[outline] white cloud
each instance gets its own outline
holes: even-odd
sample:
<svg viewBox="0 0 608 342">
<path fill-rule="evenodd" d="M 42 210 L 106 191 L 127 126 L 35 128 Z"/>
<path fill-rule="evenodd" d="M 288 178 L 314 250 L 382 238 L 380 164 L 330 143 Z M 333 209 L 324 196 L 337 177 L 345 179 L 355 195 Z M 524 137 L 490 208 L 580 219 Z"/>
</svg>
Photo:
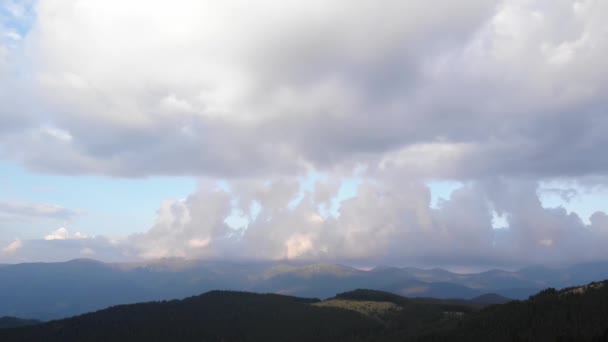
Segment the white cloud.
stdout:
<svg viewBox="0 0 608 342">
<path fill-rule="evenodd" d="M 23 17 L 26 13 L 27 11 L 26 6 L 30 5 L 31 1 L 27 0 L 20 1 L 10 0 L 1 0 L 0 5 L 12 16 L 18 18 Z"/>
<path fill-rule="evenodd" d="M 173 257 L 278 260 L 286 259 L 389 263 L 405 264 L 414 263 L 465 265 L 524 265 L 530 263 L 568 263 L 602 259 L 608 259 L 608 255 L 602 245 L 608 242 L 608 220 L 603 212 L 594 213 L 590 225 L 585 225 L 575 213 L 568 213 L 562 208 L 543 208 L 537 193 L 539 185 L 534 182 L 498 178 L 468 183 L 453 192 L 449 199 L 439 202 L 435 208 L 430 207 L 430 191 L 424 184 L 395 178 L 363 180 L 355 197 L 342 202 L 337 216 L 330 215 L 323 219 L 319 213 L 337 195 L 338 189 L 315 200 L 314 190 L 305 193 L 299 202 L 289 208 L 298 196 L 298 179 L 269 182 L 249 180 L 230 182 L 230 193 L 204 186 L 185 201 L 165 202 L 159 213 L 157 224 L 147 233 L 133 236 L 130 240 L 141 258 Z M 250 217 L 247 229 L 234 231 L 225 227 L 224 221 L 232 207 Z M 494 212 L 504 217 L 508 227 L 497 231 L 492 224 Z M 251 216 L 252 203 L 259 203 L 259 212 Z M 333 182 L 333 176 L 329 176 L 328 182 Z"/>
<path fill-rule="evenodd" d="M 96 254 L 96 252 L 92 249 L 87 247 L 80 250 L 80 254 L 86 256 L 92 256 Z"/>
<path fill-rule="evenodd" d="M 296 235 L 289 237 L 285 243 L 286 255 L 286 259 L 296 259 L 309 252 L 313 250 L 314 246 L 311 237 L 306 235 L 300 234 L 296 234 Z"/>
<path fill-rule="evenodd" d="M 202 248 L 207 247 L 210 243 L 211 239 L 210 238 L 207 238 L 203 239 L 192 239 L 188 240 L 188 246 L 196 248 Z"/>
<path fill-rule="evenodd" d="M 126 245 L 122 242 L 118 244 L 109 242 L 111 241 L 103 237 L 93 237 L 91 238 L 74 238 L 46 240 L 42 239 L 18 240 L 5 247 L 0 254 L 0 263 L 7 263 L 38 262 L 60 262 L 85 257 L 91 257 L 108 262 L 131 261 L 138 260 L 138 258 L 133 252 L 130 246 Z"/>
<path fill-rule="evenodd" d="M 73 138 L 69 132 L 64 130 L 53 127 L 46 126 L 41 128 L 41 132 L 45 134 L 54 139 L 55 139 L 66 142 L 70 142 L 74 139 Z"/>
<path fill-rule="evenodd" d="M 79 211 L 68 209 L 61 206 L 47 203 L 42 203 L 11 200 L 0 200 L 0 221 L 28 220 L 37 219 L 48 219 L 64 221 L 69 221 L 81 214 Z"/>
<path fill-rule="evenodd" d="M 44 240 L 57 240 L 78 239 L 85 239 L 90 238 L 85 234 L 83 234 L 79 232 L 74 232 L 76 233 L 72 234 L 65 228 L 61 227 L 56 230 L 53 231 L 49 234 L 44 237 Z"/>
<path fill-rule="evenodd" d="M 18 41 L 22 39 L 21 35 L 14 31 L 11 30 L 4 32 L 4 34 L 5 37 L 15 41 Z"/>
<path fill-rule="evenodd" d="M 22 241 L 18 240 L 15 240 L 2 249 L 3 252 L 8 254 L 12 254 L 16 252 L 18 250 L 23 247 L 23 245 Z"/>
<path fill-rule="evenodd" d="M 3 262 L 12 261 L 65 260 L 87 255 L 104 260 L 126 260 L 171 257 L 253 260 L 295 260 L 379 264 L 416 264 L 458 266 L 516 266 L 549 263 L 571 263 L 608 259 L 605 246 L 608 242 L 608 215 L 603 212 L 594 213 L 587 226 L 575 213 L 569 213 L 561 207 L 549 208 L 543 207 L 539 197 L 539 184 L 533 181 L 511 180 L 500 177 L 467 183 L 453 192 L 450 197 L 431 207 L 430 189 L 424 184 L 417 181 L 388 177 L 371 179 L 363 178 L 355 196 L 342 202 L 336 215 L 321 216 L 321 212 L 335 197 L 340 188 L 327 185 L 320 187 L 324 196 L 315 196 L 315 190 L 299 192 L 303 179 L 287 178 L 270 182 L 255 180 L 229 181 L 227 190 L 203 181 L 199 190 L 184 200 L 166 200 L 159 209 L 156 223 L 149 231 L 131 236 L 124 240 L 111 240 L 101 237 L 90 238 L 78 233 L 71 234 L 66 228 L 57 229 L 42 240 L 17 241 L 4 248 Z M 235 209 L 248 217 L 247 228 L 236 230 L 228 227 L 224 221 Z M 501 229 L 493 229 L 493 213 L 503 216 L 508 227 Z M 325 182 L 331 184 L 340 179 L 340 175 L 327 175 Z"/>
<path fill-rule="evenodd" d="M 195 193 L 184 200 L 165 200 L 158 212 L 157 222 L 148 232 L 133 235 L 130 239 L 130 243 L 138 249 L 141 257 L 150 258 L 157 258 L 173 256 L 186 257 L 208 257 L 214 255 L 215 251 L 211 243 L 215 239 L 225 236 L 229 229 L 224 220 L 230 213 L 230 198 L 225 192 L 215 189 L 202 189 L 199 193 Z"/>
</svg>

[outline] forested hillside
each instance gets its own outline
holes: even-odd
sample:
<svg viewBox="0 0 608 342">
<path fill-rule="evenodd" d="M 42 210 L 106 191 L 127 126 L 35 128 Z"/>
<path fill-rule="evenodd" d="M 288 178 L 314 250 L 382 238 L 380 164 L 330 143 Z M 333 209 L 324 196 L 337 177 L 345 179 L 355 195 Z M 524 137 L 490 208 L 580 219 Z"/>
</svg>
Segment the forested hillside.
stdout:
<svg viewBox="0 0 608 342">
<path fill-rule="evenodd" d="M 492 306 L 463 318 L 456 327 L 442 331 L 437 331 L 421 339 L 425 341 L 576 341 L 608 341 L 608 282 L 596 282 L 585 286 L 570 288 L 559 291 L 551 288 L 543 291 L 525 301 L 513 301 L 503 305 Z"/>
<path fill-rule="evenodd" d="M 334 308 L 318 307 L 310 304 L 319 300 L 269 294 L 265 295 L 239 292 L 213 291 L 202 295 L 180 300 L 147 303 L 117 306 L 93 313 L 25 328 L 7 329 L 0 329 L 0 341 L 155 341 L 342 341 L 367 340 L 382 331 L 382 324 L 356 312 Z"/>
<path fill-rule="evenodd" d="M 268 341 L 475 341 L 608 341 L 608 282 L 596 282 L 585 286 L 568 288 L 563 290 L 547 289 L 524 301 L 513 301 L 503 304 L 488 304 L 483 302 L 505 300 L 494 295 L 472 300 L 447 300 L 428 298 L 407 298 L 386 292 L 370 290 L 358 290 L 342 293 L 325 301 L 272 294 L 259 294 L 225 291 L 214 291 L 188 299 L 116 306 L 108 309 L 71 318 L 20 328 L 0 329 L 0 341 Z"/>
</svg>

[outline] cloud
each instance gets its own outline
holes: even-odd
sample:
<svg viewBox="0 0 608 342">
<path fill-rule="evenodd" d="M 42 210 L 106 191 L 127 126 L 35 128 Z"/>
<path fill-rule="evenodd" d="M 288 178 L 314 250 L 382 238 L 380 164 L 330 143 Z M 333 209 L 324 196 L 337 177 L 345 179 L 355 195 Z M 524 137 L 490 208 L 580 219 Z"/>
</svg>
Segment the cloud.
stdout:
<svg viewBox="0 0 608 342">
<path fill-rule="evenodd" d="M 0 221 L 30 220 L 33 219 L 48 219 L 64 221 L 70 221 L 81 213 L 80 212 L 62 207 L 62 206 L 45 203 L 38 203 L 22 201 L 6 200 L 0 202 Z"/>
<path fill-rule="evenodd" d="M 566 189 L 554 188 L 544 188 L 540 190 L 544 194 L 553 194 L 560 197 L 564 202 L 569 203 L 571 200 L 579 195 L 579 193 L 576 189 L 570 188 Z"/>
<path fill-rule="evenodd" d="M 186 200 L 165 202 L 159 213 L 157 224 L 148 232 L 131 237 L 137 255 L 144 258 L 176 256 L 182 257 L 256 260 L 323 260 L 331 262 L 355 262 L 401 264 L 452 265 L 484 266 L 570 263 L 608 259 L 603 245 L 608 242 L 608 216 L 602 212 L 594 214 L 589 225 L 585 225 L 576 213 L 569 213 L 561 207 L 549 208 L 543 207 L 538 194 L 542 188 L 536 182 L 499 178 L 470 182 L 453 192 L 449 199 L 440 201 L 435 208 L 430 206 L 430 190 L 425 184 L 415 181 L 387 179 L 364 180 L 358 188 L 356 196 L 341 203 L 337 215 L 322 216 L 322 211 L 339 191 L 318 199 L 314 189 L 300 193 L 298 179 L 286 179 L 269 182 L 245 180 L 231 182 L 229 190 L 204 186 Z M 243 213 L 249 220 L 247 227 L 242 229 L 228 228 L 224 221 L 232 209 Z M 508 228 L 496 229 L 492 227 L 493 211 L 506 217 Z M 321 187 L 323 193 L 338 179 L 330 176 Z M 252 203 L 257 203 L 258 210 L 252 210 Z"/>
<path fill-rule="evenodd" d="M 11 16 L 17 18 L 21 18 L 26 15 L 28 11 L 28 7 L 31 7 L 32 0 L 23 0 L 19 1 L 11 0 L 1 0 L 0 5 L 3 10 L 7 11 Z"/>
<path fill-rule="evenodd" d="M 23 247 L 23 243 L 19 240 L 15 240 L 2 249 L 3 252 L 9 254 L 15 253 L 18 250 Z"/>
<path fill-rule="evenodd" d="M 420 181 L 395 178 L 361 179 L 355 196 L 341 202 L 337 212 L 328 212 L 327 208 L 339 191 L 341 176 L 328 174 L 312 188 L 299 178 L 285 178 L 268 181 L 249 179 L 234 180 L 219 188 L 212 182 L 202 182 L 198 190 L 185 199 L 164 201 L 158 211 L 156 223 L 147 231 L 116 241 L 100 236 L 89 238 L 60 227 L 43 239 L 19 242 L 15 252 L 2 254 L 2 262 L 53 260 L 65 260 L 86 256 L 109 261 L 139 260 L 172 257 L 249 261 L 278 260 L 322 261 L 372 265 L 381 264 L 435 266 L 513 267 L 534 264 L 567 264 L 608 259 L 605 246 L 608 242 L 608 215 L 603 212 L 595 212 L 586 225 L 577 214 L 560 207 L 543 207 L 538 195 L 544 189 L 535 181 L 499 177 L 466 183 L 432 207 L 430 189 Z M 246 227 L 229 227 L 225 220 L 236 211 L 246 218 Z M 507 228 L 493 229 L 492 221 L 494 211 L 505 218 Z M 316 196 L 317 186 L 323 196 Z"/>
<path fill-rule="evenodd" d="M 61 227 L 54 231 L 44 237 L 44 240 L 58 240 L 79 239 L 85 239 L 90 238 L 85 234 L 83 234 L 79 232 L 74 232 L 76 233 L 72 234 L 65 228 Z"/>
<path fill-rule="evenodd" d="M 140 256 L 146 258 L 158 258 L 174 256 L 187 257 L 210 257 L 215 255 L 209 243 L 228 235 L 228 226 L 224 221 L 230 213 L 231 209 L 229 196 L 225 193 L 216 189 L 201 189 L 201 191 L 190 196 L 184 200 L 165 200 L 158 212 L 156 224 L 146 233 L 132 235 L 129 242 L 140 251 Z"/>
<path fill-rule="evenodd" d="M 310 168 L 329 169 L 355 162 L 366 163 L 372 168 L 395 163 L 414 177 L 471 179 L 491 175 L 548 177 L 602 174 L 608 170 L 608 162 L 599 148 L 607 143 L 608 120 L 603 113 L 607 103 L 601 92 L 607 84 L 605 21 L 600 14 L 608 10 L 602 1 L 461 1 L 457 7 L 441 8 L 421 0 L 382 2 L 310 1 L 301 3 L 263 1 L 253 8 L 244 1 L 217 2 L 180 0 L 174 3 L 151 1 L 143 11 L 138 1 L 108 1 L 79 4 L 69 1 L 41 1 L 36 4 L 36 22 L 23 40 L 29 54 L 10 53 L 25 60 L 32 78 L 7 100 L 35 97 L 49 119 L 14 123 L 14 129 L 0 137 L 5 156 L 39 170 L 69 174 L 83 173 L 122 176 L 188 174 L 227 177 L 301 173 Z M 26 103 L 7 102 L 5 120 L 21 120 L 15 115 Z"/>
<path fill-rule="evenodd" d="M 11 243 L 9 246 L 14 248 L 8 253 L 6 247 L 0 255 L 0 262 L 5 263 L 44 262 L 58 262 L 70 260 L 78 258 L 91 257 L 108 262 L 120 262 L 138 260 L 129 247 L 127 246 L 114 243 L 109 239 L 100 236 L 84 239 L 57 239 L 53 240 L 35 239 L 25 240 Z"/>
<path fill-rule="evenodd" d="M 152 229 L 133 235 L 119 245 L 134 256 L 146 258 L 173 256 L 212 258 L 303 259 L 450 262 L 463 263 L 484 260 L 490 263 L 567 262 L 605 258 L 606 220 L 601 211 L 584 224 L 575 212 L 541 206 L 539 183 L 557 179 L 569 182 L 606 183 L 608 160 L 604 148 L 608 143 L 608 101 L 604 93 L 608 85 L 607 2 L 563 0 L 465 0 L 450 8 L 426 1 L 260 1 L 255 7 L 245 1 L 148 1 L 143 9 L 140 1 L 87 1 L 52 0 L 34 3 L 35 16 L 28 16 L 30 5 L 21 8 L 12 1 L 0 25 L 0 87 L 8 90 L 0 95 L 0 156 L 39 171 L 71 175 L 92 174 L 107 176 L 191 175 L 213 180 L 226 179 L 228 190 L 205 183 L 187 199 L 164 201 Z M 0 201 L 0 218 L 46 217 L 67 220 L 78 213 L 59 206 Z M 452 180 L 465 184 L 436 208 L 430 208 L 429 180 Z M 352 177 L 356 169 L 361 180 L 356 196 L 341 203 L 338 215 L 329 215 L 344 177 Z M 37 243 L 44 246 L 79 245 L 69 251 L 75 255 L 89 247 L 100 257 L 107 246 L 82 247 L 84 240 L 55 240 Z M 303 191 L 298 178 L 312 171 L 330 175 L 311 191 Z M 249 220 L 246 227 L 234 230 L 225 221 L 234 212 Z M 506 218 L 508 229 L 491 228 L 494 211 Z M 576 195 L 573 191 L 552 191 L 567 200 Z M 17 30 L 21 19 L 32 21 L 29 30 Z M 19 33 L 21 40 L 11 39 L 9 32 Z M 71 236 L 55 231 L 53 237 Z"/>
<path fill-rule="evenodd" d="M 96 253 L 93 249 L 86 247 L 80 250 L 80 254 L 84 256 L 94 256 Z"/>
</svg>

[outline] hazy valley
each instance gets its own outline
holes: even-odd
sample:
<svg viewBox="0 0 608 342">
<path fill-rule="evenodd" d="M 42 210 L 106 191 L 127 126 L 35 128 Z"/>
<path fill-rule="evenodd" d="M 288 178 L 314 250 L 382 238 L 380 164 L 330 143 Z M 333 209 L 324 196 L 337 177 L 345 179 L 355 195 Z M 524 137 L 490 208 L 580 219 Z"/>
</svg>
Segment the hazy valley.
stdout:
<svg viewBox="0 0 608 342">
<path fill-rule="evenodd" d="M 560 288 L 585 284 L 592 281 L 608 279 L 608 263 L 581 264 L 563 268 L 532 267 L 513 272 L 496 270 L 472 274 L 459 274 L 440 269 L 429 270 L 414 268 L 380 267 L 365 271 L 343 265 L 290 263 L 243 263 L 166 259 L 143 263 L 126 263 L 110 264 L 87 259 L 79 259 L 61 263 L 33 263 L 0 266 L 0 316 L 8 316 L 46 320 L 62 318 L 105 308 L 114 305 L 149 301 L 178 299 L 214 290 L 228 290 L 278 294 L 323 299 L 332 297 L 336 294 L 359 288 L 385 291 L 408 297 L 431 297 L 441 299 L 472 299 L 489 294 L 511 299 L 525 299 L 541 290 L 549 287 Z"/>
<path fill-rule="evenodd" d="M 568 288 L 558 291 L 549 288 L 523 301 L 511 301 L 501 304 L 481 303 L 477 300 L 452 300 L 407 298 L 386 292 L 363 289 L 342 293 L 324 301 L 314 298 L 305 298 L 273 294 L 259 294 L 229 291 L 213 291 L 186 299 L 115 306 L 107 309 L 70 318 L 27 326 L 0 329 L 0 341 L 177 341 L 443 341 L 605 341 L 608 337 L 608 282 L 596 282 L 584 286 Z"/>
</svg>

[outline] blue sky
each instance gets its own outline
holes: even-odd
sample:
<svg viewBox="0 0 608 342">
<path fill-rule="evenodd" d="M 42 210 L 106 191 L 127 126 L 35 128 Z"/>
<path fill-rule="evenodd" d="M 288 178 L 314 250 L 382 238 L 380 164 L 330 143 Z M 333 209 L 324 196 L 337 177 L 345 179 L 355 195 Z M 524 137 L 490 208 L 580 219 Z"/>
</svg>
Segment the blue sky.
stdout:
<svg viewBox="0 0 608 342">
<path fill-rule="evenodd" d="M 1 233 L 3 239 L 21 238 L 19 239 L 40 238 L 61 226 L 90 235 L 108 235 L 114 237 L 123 237 L 132 233 L 145 231 L 151 227 L 155 220 L 155 213 L 163 199 L 176 199 L 185 198 L 195 190 L 197 182 L 194 178 L 176 177 L 155 177 L 140 179 L 125 179 L 91 176 L 78 176 L 78 177 L 33 173 L 11 162 L 0 161 L 0 200 L 11 200 L 54 204 L 83 212 L 71 222 L 56 222 L 51 221 L 37 222 L 14 222 L 9 225 L 3 225 Z"/>
</svg>

